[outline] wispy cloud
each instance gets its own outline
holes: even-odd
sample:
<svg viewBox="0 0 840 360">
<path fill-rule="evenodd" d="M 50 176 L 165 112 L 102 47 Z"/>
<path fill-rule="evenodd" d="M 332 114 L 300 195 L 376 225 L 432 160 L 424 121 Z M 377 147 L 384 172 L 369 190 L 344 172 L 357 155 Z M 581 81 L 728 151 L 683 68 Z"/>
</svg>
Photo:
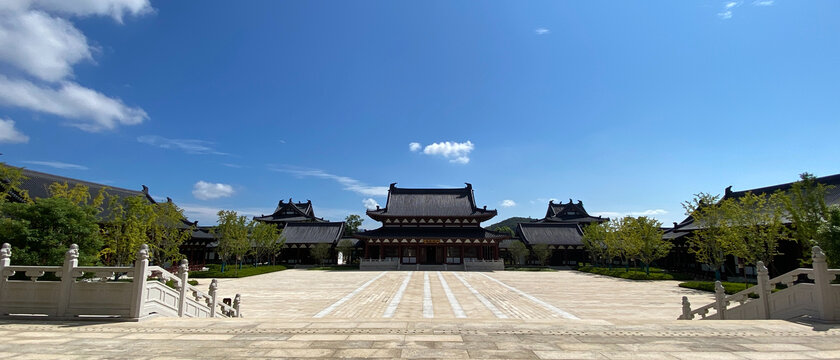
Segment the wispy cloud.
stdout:
<svg viewBox="0 0 840 360">
<path fill-rule="evenodd" d="M 200 200 L 208 200 L 232 196 L 235 191 L 231 185 L 220 183 L 212 183 L 203 181 L 199 181 L 194 184 L 192 195 Z"/>
<path fill-rule="evenodd" d="M 199 221 L 199 224 L 206 225 L 216 224 L 218 220 L 218 212 L 221 210 L 231 210 L 236 211 L 238 215 L 249 217 L 259 216 L 267 213 L 271 213 L 272 209 L 260 208 L 226 208 L 203 205 L 187 203 L 182 204 L 177 202 L 175 203 L 183 210 L 186 217 L 192 221 Z"/>
<path fill-rule="evenodd" d="M 26 143 L 29 141 L 29 137 L 17 129 L 13 120 L 9 119 L 3 120 L 5 119 L 0 118 L 0 143 L 8 143 L 12 144 L 17 143 Z"/>
<path fill-rule="evenodd" d="M 336 175 L 328 173 L 322 170 L 316 169 L 279 168 L 268 167 L 270 170 L 287 173 L 300 177 L 311 177 L 332 180 L 342 185 L 345 190 L 368 196 L 386 196 L 390 187 L 380 186 L 370 186 L 350 177 Z"/>
<path fill-rule="evenodd" d="M 500 206 L 505 207 L 513 207 L 517 205 L 515 201 L 513 200 L 505 199 L 507 200 L 503 200 L 500 204 Z"/>
<path fill-rule="evenodd" d="M 224 163 L 220 164 L 226 167 L 240 169 L 238 168 L 243 168 L 244 166 L 238 164 L 226 163 Z"/>
<path fill-rule="evenodd" d="M 221 152 L 216 150 L 212 147 L 213 143 L 208 141 L 193 139 L 172 139 L 154 135 L 145 135 L 137 138 L 138 142 L 166 149 L 174 149 L 181 150 L 189 154 L 202 154 L 225 155 L 230 155 L 227 153 Z"/>
<path fill-rule="evenodd" d="M 375 210 L 379 205 L 377 201 L 375 199 L 371 198 L 367 198 L 362 201 L 362 202 L 366 209 L 371 210 Z"/>
<path fill-rule="evenodd" d="M 550 29 L 544 27 L 540 27 L 534 30 L 537 35 L 546 35 L 551 33 Z"/>
<path fill-rule="evenodd" d="M 423 154 L 439 156 L 449 159 L 450 163 L 467 164 L 470 160 L 469 155 L 475 148 L 474 144 L 469 140 L 461 143 L 448 141 L 430 144 L 423 148 Z M 422 146 L 420 143 L 413 142 L 409 144 L 409 150 L 413 152 L 418 152 Z"/>
<path fill-rule="evenodd" d="M 88 170 L 88 167 L 80 165 L 68 163 L 53 161 L 22 161 L 23 163 L 43 166 L 50 167 L 58 169 L 79 170 Z"/>
<path fill-rule="evenodd" d="M 538 198 L 534 200 L 531 200 L 530 203 L 533 204 L 546 204 L 552 201 L 555 202 L 559 201 L 558 200 L 557 198 Z"/>
<path fill-rule="evenodd" d="M 755 6 L 770 6 L 774 5 L 774 0 L 757 0 L 752 3 Z"/>
<path fill-rule="evenodd" d="M 727 19 L 731 19 L 733 15 L 733 11 L 736 7 L 740 6 L 740 2 L 732 1 L 728 1 L 730 2 L 725 2 L 723 5 L 723 9 L 717 14 L 719 18 L 726 20 Z"/>
<path fill-rule="evenodd" d="M 668 214 L 668 211 L 661 209 L 651 209 L 647 210 L 639 211 L 615 212 L 594 212 L 593 214 L 597 216 L 602 216 L 612 218 L 621 218 L 627 216 L 632 216 L 637 217 L 641 216 L 652 217 L 656 217 L 660 215 L 664 215 Z"/>
</svg>

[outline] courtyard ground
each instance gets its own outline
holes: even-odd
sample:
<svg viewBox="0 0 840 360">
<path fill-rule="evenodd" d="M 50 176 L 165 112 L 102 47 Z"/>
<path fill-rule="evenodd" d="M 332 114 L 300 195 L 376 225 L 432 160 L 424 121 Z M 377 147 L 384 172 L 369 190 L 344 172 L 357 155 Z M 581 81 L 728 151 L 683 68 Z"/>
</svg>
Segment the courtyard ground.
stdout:
<svg viewBox="0 0 840 360">
<path fill-rule="evenodd" d="M 674 281 L 638 282 L 570 271 L 550 272 L 379 272 L 290 270 L 241 279 L 220 280 L 220 294 L 242 293 L 244 319 L 191 319 L 157 318 L 135 323 L 0 321 L 0 358 L 108 359 L 113 358 L 431 358 L 578 359 L 840 359 L 840 325 L 796 323 L 785 321 L 677 321 L 681 297 L 686 294 L 696 307 L 712 300 L 710 294 L 679 288 Z"/>
</svg>

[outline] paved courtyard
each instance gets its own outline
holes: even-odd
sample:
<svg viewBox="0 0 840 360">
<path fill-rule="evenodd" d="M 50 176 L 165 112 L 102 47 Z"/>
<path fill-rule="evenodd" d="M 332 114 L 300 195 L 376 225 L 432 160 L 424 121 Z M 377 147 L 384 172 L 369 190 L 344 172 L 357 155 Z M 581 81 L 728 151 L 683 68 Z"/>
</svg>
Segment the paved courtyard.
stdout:
<svg viewBox="0 0 840 360">
<path fill-rule="evenodd" d="M 288 270 L 249 278 L 219 280 L 222 294 L 242 293 L 244 314 L 249 317 L 381 319 L 385 318 L 406 319 L 541 319 L 658 320 L 674 320 L 681 312 L 681 296 L 686 295 L 696 307 L 713 301 L 711 294 L 677 287 L 677 281 L 655 281 L 644 282 L 625 280 L 573 271 L 541 272 L 473 272 L 401 271 L 381 272 Z M 202 286 L 208 281 L 202 279 Z"/>
<path fill-rule="evenodd" d="M 712 300 L 709 294 L 678 288 L 675 282 L 635 282 L 570 271 L 550 272 L 381 272 L 292 270 L 253 277 L 220 281 L 220 294 L 242 293 L 244 319 L 191 319 L 157 318 L 135 323 L 0 321 L 0 358 L 46 359 L 267 358 L 396 358 L 611 359 L 840 359 L 840 325 L 797 323 L 785 321 L 677 321 L 681 296 L 688 295 L 696 306 Z"/>
</svg>

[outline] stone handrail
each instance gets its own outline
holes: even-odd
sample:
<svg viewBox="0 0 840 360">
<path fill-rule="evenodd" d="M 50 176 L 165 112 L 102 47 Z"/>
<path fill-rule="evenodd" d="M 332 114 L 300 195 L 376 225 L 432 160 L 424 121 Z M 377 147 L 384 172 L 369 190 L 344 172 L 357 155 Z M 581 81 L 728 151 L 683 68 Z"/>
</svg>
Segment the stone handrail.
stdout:
<svg viewBox="0 0 840 360">
<path fill-rule="evenodd" d="M 840 273 L 840 269 L 827 269 L 824 252 L 816 245 L 812 250 L 813 269 L 799 268 L 771 279 L 768 270 L 760 260 L 757 264 L 758 280 L 757 285 L 727 296 L 720 281 L 715 281 L 715 302 L 693 310 L 686 296 L 682 297 L 682 315 L 677 319 L 682 320 L 691 320 L 698 314 L 702 319 L 706 319 L 711 308 L 717 312 L 708 318 L 723 320 L 727 318 L 727 307 L 733 302 L 739 302 L 738 307 L 742 307 L 749 302 L 758 301 L 758 305 L 752 308 L 752 314 L 758 318 L 769 319 L 776 315 L 773 311 L 780 312 L 788 309 L 782 309 L 777 306 L 771 306 L 772 290 L 779 284 L 785 284 L 788 289 L 793 287 L 803 274 L 814 280 L 813 289 L 807 291 L 814 291 L 814 304 L 787 303 L 787 307 L 812 308 L 822 320 L 833 320 L 836 316 L 833 309 L 835 306 L 832 291 L 831 281 Z M 759 295 L 757 300 L 750 300 L 749 295 L 754 293 Z M 736 314 L 744 320 L 745 311 Z"/>
<path fill-rule="evenodd" d="M 162 315 L 196 317 L 239 317 L 241 299 L 237 293 L 232 305 L 217 302 L 218 283 L 214 278 L 207 294 L 188 283 L 189 264 L 185 259 L 180 262 L 178 274 L 174 274 L 158 266 L 149 266 L 149 250 L 147 245 L 142 245 L 133 266 L 78 266 L 79 247 L 73 243 L 67 252 L 63 266 L 18 266 L 10 264 L 11 247 L 8 243 L 0 246 L 0 316 L 21 315 L 45 315 L 49 318 L 72 318 L 84 316 L 130 319 L 139 319 L 154 315 Z M 131 282 L 107 281 L 116 274 L 123 274 L 131 278 Z M 61 281 L 37 281 L 48 272 L 54 273 Z M 162 282 L 173 281 L 175 290 L 155 281 L 149 282 L 149 276 L 155 277 Z M 22 271 L 30 281 L 12 280 L 8 278 Z M 93 273 L 93 278 L 76 281 L 87 273 Z"/>
</svg>

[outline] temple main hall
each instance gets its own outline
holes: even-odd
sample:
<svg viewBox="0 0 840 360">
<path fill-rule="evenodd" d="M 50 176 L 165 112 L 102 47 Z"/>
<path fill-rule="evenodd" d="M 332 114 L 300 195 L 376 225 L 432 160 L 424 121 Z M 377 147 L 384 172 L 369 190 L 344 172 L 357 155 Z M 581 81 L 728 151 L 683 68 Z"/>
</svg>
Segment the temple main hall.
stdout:
<svg viewBox="0 0 840 360">
<path fill-rule="evenodd" d="M 464 188 L 399 188 L 393 182 L 389 189 L 386 207 L 367 210 L 367 216 L 383 224 L 378 229 L 357 233 L 356 237 L 363 241 L 364 255 L 360 265 L 360 269 L 398 269 L 407 268 L 428 269 L 432 268 L 449 269 L 501 270 L 505 267 L 499 256 L 499 243 L 511 236 L 482 228 L 479 224 L 496 216 L 497 210 L 477 207 L 472 186 L 468 182 Z"/>
</svg>

